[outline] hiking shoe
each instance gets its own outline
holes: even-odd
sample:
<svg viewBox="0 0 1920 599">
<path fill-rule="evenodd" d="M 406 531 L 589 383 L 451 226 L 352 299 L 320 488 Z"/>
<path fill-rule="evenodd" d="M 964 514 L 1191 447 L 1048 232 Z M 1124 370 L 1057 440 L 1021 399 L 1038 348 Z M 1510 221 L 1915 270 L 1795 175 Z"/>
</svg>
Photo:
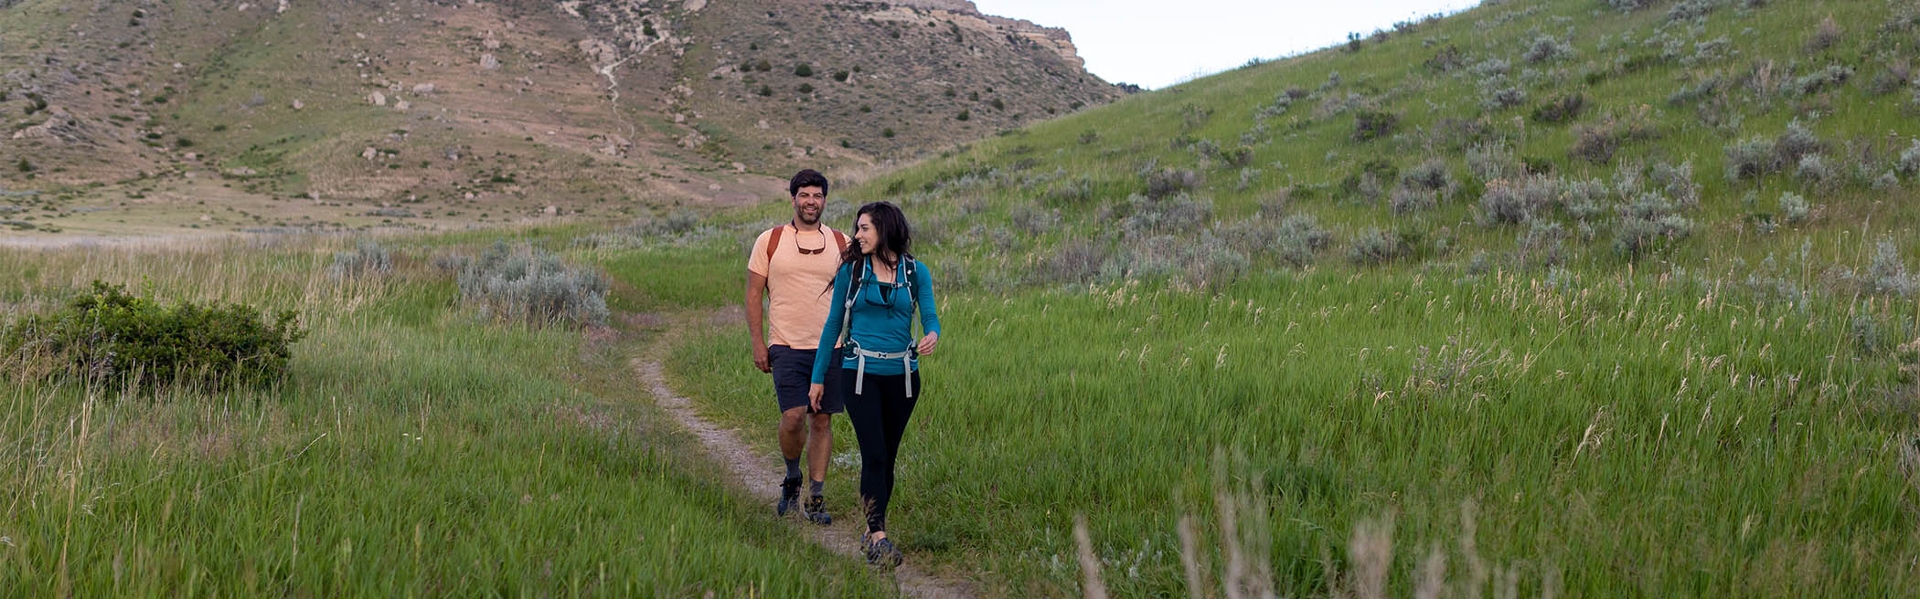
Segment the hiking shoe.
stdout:
<svg viewBox="0 0 1920 599">
<path fill-rule="evenodd" d="M 869 565 L 884 569 L 891 569 L 900 565 L 903 560 L 903 555 L 888 538 L 882 538 L 876 541 L 863 541 L 865 557 Z"/>
<path fill-rule="evenodd" d="M 824 498 L 820 495 L 812 495 L 804 504 L 803 509 L 803 513 L 808 520 L 818 525 L 830 525 L 832 521 L 831 517 L 826 511 L 824 505 Z"/>
<path fill-rule="evenodd" d="M 781 495 L 776 507 L 777 516 L 785 516 L 799 506 L 799 490 L 801 482 L 800 478 L 786 478 L 781 484 Z"/>
</svg>

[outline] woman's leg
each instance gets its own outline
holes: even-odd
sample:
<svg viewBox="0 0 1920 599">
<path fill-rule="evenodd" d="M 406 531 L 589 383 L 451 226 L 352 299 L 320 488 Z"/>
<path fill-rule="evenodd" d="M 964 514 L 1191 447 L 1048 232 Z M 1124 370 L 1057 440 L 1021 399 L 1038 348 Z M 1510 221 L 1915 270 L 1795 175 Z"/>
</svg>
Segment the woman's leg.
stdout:
<svg viewBox="0 0 1920 599">
<path fill-rule="evenodd" d="M 905 394 L 906 376 L 885 377 L 883 400 L 880 411 L 881 437 L 884 441 L 884 474 L 879 479 L 881 485 L 869 514 L 869 531 L 885 531 L 887 510 L 894 487 L 898 452 L 917 399 L 919 388 L 918 373 L 911 374 L 916 392 L 912 398 Z"/>
<path fill-rule="evenodd" d="M 868 533 L 884 529 L 884 509 L 892 487 L 892 453 L 887 451 L 888 445 L 884 422 L 885 399 L 883 379 L 891 378 L 868 374 L 862 386 L 864 393 L 856 394 L 852 383 L 858 375 L 856 371 L 843 369 L 841 373 L 841 386 L 849 421 L 854 430 L 862 459 L 860 486 L 860 497 L 867 513 Z"/>
</svg>

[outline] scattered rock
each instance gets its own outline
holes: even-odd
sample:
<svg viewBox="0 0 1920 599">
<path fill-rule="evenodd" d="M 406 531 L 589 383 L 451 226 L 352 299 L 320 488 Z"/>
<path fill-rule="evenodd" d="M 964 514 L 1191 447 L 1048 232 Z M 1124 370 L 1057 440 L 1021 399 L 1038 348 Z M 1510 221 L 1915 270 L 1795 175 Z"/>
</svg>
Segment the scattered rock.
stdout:
<svg viewBox="0 0 1920 599">
<path fill-rule="evenodd" d="M 230 175 L 238 177 L 250 177 L 256 175 L 257 171 L 248 167 L 238 167 L 236 168 L 230 169 L 226 172 Z"/>
<path fill-rule="evenodd" d="M 291 102 L 291 108 L 294 110 L 302 110 L 305 105 L 300 99 L 296 99 Z"/>
<path fill-rule="evenodd" d="M 378 156 L 380 152 L 375 148 L 370 146 L 365 148 L 361 154 L 361 157 L 366 160 L 371 161 L 375 160 Z"/>
<path fill-rule="evenodd" d="M 557 215 L 558 211 L 557 207 L 553 205 L 548 205 L 542 210 L 545 214 L 550 216 Z"/>
<path fill-rule="evenodd" d="M 248 3 L 243 3 L 245 2 L 239 4 L 236 8 L 236 12 L 243 12 L 249 9 L 252 6 Z"/>
<path fill-rule="evenodd" d="M 765 119 L 759 119 L 756 124 L 756 128 L 764 130 L 770 129 L 770 123 Z"/>
<path fill-rule="evenodd" d="M 410 109 L 410 102 L 403 100 L 396 100 L 394 107 L 395 109 L 401 111 L 405 111 Z"/>
<path fill-rule="evenodd" d="M 723 189 L 722 186 L 716 183 L 708 184 L 708 191 L 719 191 Z"/>
<path fill-rule="evenodd" d="M 368 95 L 368 101 L 372 104 L 378 106 L 385 106 L 387 103 L 385 94 L 378 91 L 374 91 Z"/>
<path fill-rule="evenodd" d="M 194 152 L 188 152 L 184 154 L 185 160 L 194 161 L 199 159 L 199 155 Z"/>
<path fill-rule="evenodd" d="M 499 61 L 493 54 L 489 53 L 487 54 L 483 54 L 480 60 L 480 66 L 484 69 L 490 70 L 497 69 L 500 65 Z"/>
<path fill-rule="evenodd" d="M 435 84 L 431 83 L 425 83 L 421 84 L 417 84 L 412 87 L 412 93 L 417 96 L 422 96 L 434 93 L 435 89 Z"/>
<path fill-rule="evenodd" d="M 746 172 L 746 166 L 742 163 L 738 162 L 734 162 L 730 165 L 736 173 L 742 173 Z"/>
<path fill-rule="evenodd" d="M 489 36 L 483 40 L 483 47 L 488 50 L 497 50 L 502 47 L 502 43 L 496 38 L 491 36 L 489 32 Z"/>
</svg>

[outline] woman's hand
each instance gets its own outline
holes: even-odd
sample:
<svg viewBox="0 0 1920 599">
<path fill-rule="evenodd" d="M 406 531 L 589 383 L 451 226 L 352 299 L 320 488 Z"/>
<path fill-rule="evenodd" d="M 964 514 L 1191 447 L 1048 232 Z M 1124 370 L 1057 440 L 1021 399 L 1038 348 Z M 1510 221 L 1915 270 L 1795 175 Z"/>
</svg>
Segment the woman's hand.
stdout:
<svg viewBox="0 0 1920 599">
<path fill-rule="evenodd" d="M 919 355 L 929 355 L 935 351 L 938 341 L 938 332 L 934 333 L 929 333 L 918 342 L 917 349 Z"/>
<path fill-rule="evenodd" d="M 821 401 L 824 394 L 824 385 L 816 383 L 810 385 L 808 393 L 809 401 L 814 412 L 819 412 Z"/>
</svg>

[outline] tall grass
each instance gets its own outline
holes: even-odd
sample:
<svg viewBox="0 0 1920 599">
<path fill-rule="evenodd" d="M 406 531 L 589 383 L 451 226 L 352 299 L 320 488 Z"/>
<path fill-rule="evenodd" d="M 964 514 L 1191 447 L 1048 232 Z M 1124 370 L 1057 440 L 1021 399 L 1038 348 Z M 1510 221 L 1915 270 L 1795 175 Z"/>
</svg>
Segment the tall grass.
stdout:
<svg viewBox="0 0 1920 599">
<path fill-rule="evenodd" d="M 0 283 L 9 312 L 35 310 L 56 302 L 84 278 L 141 283 L 140 272 L 160 273 L 145 284 L 156 296 L 241 299 L 302 311 L 313 334 L 297 346 L 286 381 L 266 390 L 202 391 L 181 385 L 148 395 L 58 383 L 7 386 L 0 396 L 0 576 L 10 591 L 34 595 L 289 595 L 367 596 L 503 594 L 873 596 L 892 592 L 850 563 L 805 543 L 773 521 L 762 506 L 725 485 L 695 443 L 633 390 L 627 362 L 644 340 L 498 325 L 456 306 L 453 277 L 428 268 L 419 249 L 397 248 L 394 272 L 380 280 L 337 279 L 328 272 L 335 241 L 323 240 L 253 248 L 229 245 L 0 253 L 0 262 L 21 276 Z"/>
</svg>

